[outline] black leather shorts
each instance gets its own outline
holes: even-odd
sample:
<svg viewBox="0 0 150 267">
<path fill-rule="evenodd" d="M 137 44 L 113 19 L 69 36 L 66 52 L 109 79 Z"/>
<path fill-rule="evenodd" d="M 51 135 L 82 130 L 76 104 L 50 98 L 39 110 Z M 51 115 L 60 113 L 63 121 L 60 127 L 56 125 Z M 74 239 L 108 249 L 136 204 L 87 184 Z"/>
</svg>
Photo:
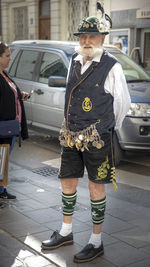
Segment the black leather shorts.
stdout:
<svg viewBox="0 0 150 267">
<path fill-rule="evenodd" d="M 105 145 L 100 149 L 98 149 L 92 146 L 89 147 L 89 151 L 85 150 L 84 152 L 78 151 L 75 147 L 71 148 L 67 147 L 62 147 L 61 158 L 61 165 L 58 177 L 61 179 L 62 178 L 80 178 L 84 176 L 84 171 L 85 167 L 86 167 L 88 174 L 89 179 L 94 182 L 97 183 L 103 184 L 107 183 L 111 183 L 113 178 L 115 181 L 115 171 L 113 155 L 113 153 L 112 132 L 110 132 L 101 135 L 101 139 L 104 141 Z"/>
</svg>

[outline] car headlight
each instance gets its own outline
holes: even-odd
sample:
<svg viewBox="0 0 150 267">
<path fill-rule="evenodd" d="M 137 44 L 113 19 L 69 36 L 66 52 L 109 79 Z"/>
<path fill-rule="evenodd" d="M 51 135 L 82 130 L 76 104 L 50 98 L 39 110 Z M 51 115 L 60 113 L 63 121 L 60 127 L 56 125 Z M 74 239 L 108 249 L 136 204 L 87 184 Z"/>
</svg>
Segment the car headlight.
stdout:
<svg viewBox="0 0 150 267">
<path fill-rule="evenodd" d="M 131 106 L 127 114 L 127 116 L 140 117 L 150 117 L 150 106 L 149 104 L 137 103 L 131 103 Z"/>
</svg>

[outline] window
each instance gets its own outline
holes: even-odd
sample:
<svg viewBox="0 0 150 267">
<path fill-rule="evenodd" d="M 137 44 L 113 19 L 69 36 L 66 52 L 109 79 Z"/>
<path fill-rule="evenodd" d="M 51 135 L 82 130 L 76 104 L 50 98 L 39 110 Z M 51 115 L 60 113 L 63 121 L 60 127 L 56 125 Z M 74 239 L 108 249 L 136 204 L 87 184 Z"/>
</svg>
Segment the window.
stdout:
<svg viewBox="0 0 150 267">
<path fill-rule="evenodd" d="M 40 3 L 40 16 L 45 17 L 49 17 L 50 15 L 50 1 L 48 0 L 41 0 Z"/>
<path fill-rule="evenodd" d="M 17 69 L 16 73 L 16 77 L 19 78 L 21 78 L 27 80 L 33 80 L 33 74 L 36 62 L 39 55 L 39 53 L 38 51 L 24 50 L 21 55 L 20 58 Z"/>
<path fill-rule="evenodd" d="M 122 66 L 124 74 L 128 83 L 131 82 L 133 82 L 150 81 L 150 76 L 138 65 L 128 57 L 125 55 L 121 53 L 115 53 L 111 52 L 111 54 L 113 54 L 115 56 Z"/>
<path fill-rule="evenodd" d="M 48 83 L 48 80 L 49 76 L 57 76 L 66 77 L 67 75 L 67 69 L 62 60 L 60 56 L 56 54 L 50 53 L 44 53 L 40 70 L 39 78 L 39 82 L 46 83 Z"/>
<path fill-rule="evenodd" d="M 68 40 L 76 40 L 76 38 L 73 34 L 73 32 L 76 32 L 78 28 L 79 24 L 83 18 L 84 17 L 88 17 L 89 15 L 89 0 L 67 0 L 68 4 Z"/>
<path fill-rule="evenodd" d="M 28 26 L 28 9 L 25 5 L 25 7 L 20 7 L 14 8 L 14 40 L 21 40 L 28 39 L 28 29 L 29 31 Z"/>
<path fill-rule="evenodd" d="M 41 40 L 48 39 L 46 40 L 50 39 L 50 27 L 51 29 L 50 22 L 50 12 L 51 14 L 50 7 L 50 0 L 40 0 L 39 5 L 39 39 L 43 39 Z"/>
<path fill-rule="evenodd" d="M 9 75 L 13 77 L 15 77 L 16 73 L 16 70 L 18 63 L 19 58 L 21 53 L 19 52 L 16 57 L 15 60 L 14 60 L 12 65 L 11 66 L 10 70 L 9 71 Z M 11 55 L 13 53 L 13 49 L 11 47 Z"/>
</svg>

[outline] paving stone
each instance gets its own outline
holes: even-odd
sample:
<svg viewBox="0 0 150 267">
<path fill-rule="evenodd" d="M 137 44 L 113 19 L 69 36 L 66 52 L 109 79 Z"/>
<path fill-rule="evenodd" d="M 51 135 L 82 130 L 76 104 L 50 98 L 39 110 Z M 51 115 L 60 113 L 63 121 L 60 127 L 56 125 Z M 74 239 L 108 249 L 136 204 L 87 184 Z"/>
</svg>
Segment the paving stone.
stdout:
<svg viewBox="0 0 150 267">
<path fill-rule="evenodd" d="M 20 212 L 29 211 L 37 210 L 38 209 L 45 208 L 45 206 L 43 204 L 31 199 L 27 199 L 25 200 L 24 200 L 12 202 L 11 203 L 9 206 L 11 205 L 14 209 Z"/>
<path fill-rule="evenodd" d="M 44 231 L 48 230 L 47 229 L 46 227 L 42 226 L 34 221 L 26 217 L 24 220 L 19 220 L 11 223 L 11 222 L 3 224 L 0 224 L 0 227 L 4 230 L 8 232 L 17 237 L 25 236 L 29 234 L 36 233 Z"/>
<path fill-rule="evenodd" d="M 24 260 L 24 264 L 25 264 L 29 267 L 36 267 L 34 266 L 39 267 L 45 267 L 49 266 L 53 267 L 51 266 L 57 266 L 53 264 L 49 262 L 49 261 L 42 257 L 38 255 L 35 256 L 32 256 L 28 257 Z"/>
<path fill-rule="evenodd" d="M 30 267 L 37 267 L 56 266 L 49 261 L 44 258 L 28 247 L 23 243 L 13 237 L 9 234 L 5 232 L 2 230 L 0 230 L 0 267 L 10 267 L 8 266 L 15 267 L 21 267 L 25 266 Z"/>
<path fill-rule="evenodd" d="M 0 243 L 1 249 L 4 248 L 9 253 L 13 255 L 14 253 L 18 253 L 18 251 L 20 251 L 24 246 L 25 245 L 19 242 L 14 238 L 7 233 L 2 230 L 0 230 Z"/>
<path fill-rule="evenodd" d="M 139 262 L 136 262 L 132 264 L 128 265 L 128 267 L 149 267 L 150 265 L 150 259 L 146 260 L 143 260 Z"/>
<path fill-rule="evenodd" d="M 124 221 L 132 223 L 131 221 L 138 220 L 140 218 L 140 214 L 137 212 L 131 209 L 133 208 L 130 207 L 122 209 L 124 208 L 122 207 L 118 208 L 112 208 L 107 211 L 107 215 L 108 214 L 121 220 Z"/>
<path fill-rule="evenodd" d="M 22 195 L 30 194 L 31 197 L 31 194 L 36 193 L 39 188 L 38 186 L 32 185 L 32 184 L 28 182 L 24 182 L 22 185 L 22 183 L 18 183 L 14 182 L 14 185 L 11 185 L 11 188 L 14 188 L 16 191 L 20 191 L 18 192 L 24 194 Z"/>
<path fill-rule="evenodd" d="M 145 231 L 143 227 L 142 231 L 139 227 L 133 227 L 135 228 L 124 231 L 120 231 L 122 232 L 112 234 L 113 237 L 118 238 L 118 240 L 124 241 L 124 242 L 129 244 L 137 248 L 141 248 L 145 246 L 150 246 L 150 232 L 148 233 L 145 228 Z"/>
<path fill-rule="evenodd" d="M 23 265 L 23 263 L 15 258 L 15 256 L 8 255 L 10 254 L 6 252 L 4 255 L 3 250 L 4 249 L 1 249 L 0 256 L 1 260 L 0 263 L 0 267 L 11 267 L 9 266 L 14 267 L 22 267 Z"/>
<path fill-rule="evenodd" d="M 105 218 L 105 222 L 103 226 L 103 231 L 108 234 L 112 234 L 113 233 L 118 232 L 129 229 L 133 228 L 135 226 L 132 226 L 132 225 L 117 218 L 115 218 L 107 214 L 106 214 Z"/>
<path fill-rule="evenodd" d="M 149 255 L 150 255 L 150 245 L 146 246 L 145 246 L 141 248 L 141 251 L 143 251 Z"/>
<path fill-rule="evenodd" d="M 60 218 L 60 212 L 53 210 L 55 209 L 49 208 L 47 209 L 39 209 L 34 211 L 24 212 L 24 216 L 25 215 L 28 217 L 41 224 L 57 220 Z"/>
<path fill-rule="evenodd" d="M 105 247 L 105 251 L 104 258 L 114 264 L 120 267 L 127 266 L 130 264 L 150 258 L 145 253 L 127 244 L 122 242 L 118 242 L 118 243 L 113 244 Z"/>
<path fill-rule="evenodd" d="M 32 199 L 33 199 L 44 204 L 51 206 L 55 206 L 59 204 L 61 204 L 61 197 L 60 193 L 58 196 L 57 194 L 53 192 L 53 193 L 45 191 L 46 192 L 40 192 L 36 191 L 38 192 L 33 192 L 32 195 Z"/>
<path fill-rule="evenodd" d="M 18 212 L 14 209 L 8 206 L 6 208 L 2 209 L 0 209 L 0 227 L 3 223 L 4 224 L 12 222 L 24 221 L 27 218 L 24 215 Z"/>
<path fill-rule="evenodd" d="M 129 222 L 135 226 L 139 226 L 137 227 L 141 228 L 141 232 L 142 230 L 146 230 L 149 231 L 150 229 L 150 217 L 149 215 L 141 216 L 141 215 L 140 213 L 138 220 L 136 218 L 133 220 Z"/>
</svg>

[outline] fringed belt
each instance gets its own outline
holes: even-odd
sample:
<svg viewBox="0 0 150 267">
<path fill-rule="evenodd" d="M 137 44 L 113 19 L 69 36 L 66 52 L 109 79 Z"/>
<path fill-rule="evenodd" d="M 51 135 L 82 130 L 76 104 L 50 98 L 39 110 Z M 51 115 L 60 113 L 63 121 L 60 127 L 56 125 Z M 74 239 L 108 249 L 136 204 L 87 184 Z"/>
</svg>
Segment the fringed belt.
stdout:
<svg viewBox="0 0 150 267">
<path fill-rule="evenodd" d="M 93 145 L 91 146 L 98 148 L 96 149 L 100 149 L 104 146 L 104 142 L 101 138 L 96 128 L 96 124 L 100 122 L 100 120 L 93 124 L 92 124 L 88 127 L 80 131 L 76 132 L 70 131 L 66 126 L 66 122 L 64 121 L 61 128 L 59 138 L 60 144 L 65 147 L 68 147 L 73 148 L 74 145 L 77 149 L 77 150 L 81 150 L 82 152 L 86 149 L 89 150 L 89 145 Z"/>
</svg>

